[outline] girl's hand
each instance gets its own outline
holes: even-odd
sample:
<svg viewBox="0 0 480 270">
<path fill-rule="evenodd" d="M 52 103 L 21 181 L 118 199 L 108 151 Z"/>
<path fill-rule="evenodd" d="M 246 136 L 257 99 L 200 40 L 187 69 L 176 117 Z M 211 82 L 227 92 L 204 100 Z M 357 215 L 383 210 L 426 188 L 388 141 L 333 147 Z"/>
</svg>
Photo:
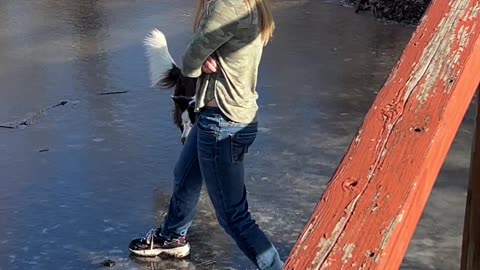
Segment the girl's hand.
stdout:
<svg viewBox="0 0 480 270">
<path fill-rule="evenodd" d="M 217 61 L 211 57 L 208 57 L 206 61 L 203 63 L 202 68 L 202 72 L 208 74 L 214 73 L 218 72 L 219 65 Z"/>
</svg>

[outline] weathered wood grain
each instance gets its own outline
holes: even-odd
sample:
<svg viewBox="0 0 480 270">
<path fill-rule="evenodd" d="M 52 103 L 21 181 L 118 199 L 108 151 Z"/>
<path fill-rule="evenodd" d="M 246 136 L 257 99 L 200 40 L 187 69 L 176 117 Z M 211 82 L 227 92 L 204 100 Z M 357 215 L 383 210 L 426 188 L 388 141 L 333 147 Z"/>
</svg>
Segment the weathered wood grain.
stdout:
<svg viewBox="0 0 480 270">
<path fill-rule="evenodd" d="M 367 114 L 364 121 L 289 257 L 284 269 L 306 270 L 311 269 L 376 269 L 381 270 L 398 269 L 402 260 L 441 167 L 480 79 L 479 0 L 435 0 L 431 5 L 404 52 Z"/>
</svg>

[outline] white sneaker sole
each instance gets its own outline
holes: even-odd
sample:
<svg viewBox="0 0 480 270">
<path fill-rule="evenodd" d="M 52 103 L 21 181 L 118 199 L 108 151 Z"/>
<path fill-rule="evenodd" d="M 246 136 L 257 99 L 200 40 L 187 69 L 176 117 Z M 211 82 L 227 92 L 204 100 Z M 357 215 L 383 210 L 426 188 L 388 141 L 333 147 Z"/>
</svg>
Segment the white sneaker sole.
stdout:
<svg viewBox="0 0 480 270">
<path fill-rule="evenodd" d="M 162 254 L 170 256 L 177 258 L 183 258 L 189 255 L 190 250 L 190 246 L 188 242 L 185 246 L 177 247 L 178 248 L 164 249 L 157 249 L 139 250 L 135 250 L 129 249 L 131 252 L 139 256 L 152 257 L 158 256 Z"/>
</svg>

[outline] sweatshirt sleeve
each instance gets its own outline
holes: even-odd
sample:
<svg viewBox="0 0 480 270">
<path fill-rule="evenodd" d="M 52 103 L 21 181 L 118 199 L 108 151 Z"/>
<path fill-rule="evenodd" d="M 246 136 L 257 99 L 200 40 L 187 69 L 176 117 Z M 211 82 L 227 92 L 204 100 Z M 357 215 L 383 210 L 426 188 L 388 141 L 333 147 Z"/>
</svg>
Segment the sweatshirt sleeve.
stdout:
<svg viewBox="0 0 480 270">
<path fill-rule="evenodd" d="M 201 68 L 206 59 L 211 55 L 223 44 L 232 38 L 237 30 L 240 18 L 234 6 L 229 1 L 221 0 L 213 0 L 208 7 L 201 24 L 195 33 L 184 54 L 182 60 L 182 74 L 187 77 L 197 78 L 202 74 Z"/>
</svg>

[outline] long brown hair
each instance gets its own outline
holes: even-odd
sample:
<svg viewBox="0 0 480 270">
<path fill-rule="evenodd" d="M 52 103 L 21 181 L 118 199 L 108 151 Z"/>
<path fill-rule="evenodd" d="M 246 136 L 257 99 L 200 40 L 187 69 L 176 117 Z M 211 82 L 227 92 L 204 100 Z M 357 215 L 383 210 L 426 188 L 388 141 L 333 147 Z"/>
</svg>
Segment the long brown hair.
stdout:
<svg viewBox="0 0 480 270">
<path fill-rule="evenodd" d="M 260 31 L 263 43 L 265 45 L 269 42 L 273 35 L 275 28 L 275 24 L 273 16 L 271 11 L 271 7 L 268 0 L 244 0 L 245 3 L 250 12 L 255 8 L 257 8 L 259 13 L 259 17 L 261 25 Z M 199 25 L 204 12 L 206 10 L 208 3 L 212 0 L 196 0 L 195 14 L 194 21 L 194 30 L 196 30 Z"/>
</svg>

